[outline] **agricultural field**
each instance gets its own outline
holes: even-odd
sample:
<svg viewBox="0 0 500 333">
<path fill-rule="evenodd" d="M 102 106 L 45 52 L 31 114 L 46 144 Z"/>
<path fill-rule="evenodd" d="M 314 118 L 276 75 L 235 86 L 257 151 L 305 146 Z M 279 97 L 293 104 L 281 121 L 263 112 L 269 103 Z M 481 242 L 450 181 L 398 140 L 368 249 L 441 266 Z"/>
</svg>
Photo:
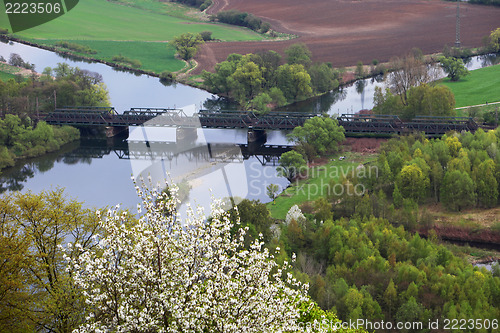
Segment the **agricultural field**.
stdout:
<svg viewBox="0 0 500 333">
<path fill-rule="evenodd" d="M 355 65 L 359 61 L 369 65 L 374 59 L 384 62 L 395 56 L 400 56 L 414 48 L 420 48 L 425 55 L 443 51 L 444 44 L 453 45 L 455 40 L 456 3 L 434 0 L 429 1 L 417 0 L 400 1 L 396 0 L 331 1 L 317 0 L 308 1 L 306 6 L 301 0 L 215 0 L 214 6 L 208 10 L 213 11 L 235 9 L 249 12 L 271 23 L 274 30 L 299 36 L 299 38 L 280 42 L 228 43 L 215 43 L 205 44 L 197 56 L 197 61 L 203 65 L 196 69 L 199 73 L 203 69 L 211 70 L 216 62 L 222 61 L 231 53 L 237 52 L 243 54 L 255 52 L 262 49 L 282 52 L 293 43 L 304 42 L 312 52 L 314 61 L 330 62 L 336 67 Z M 499 26 L 500 8 L 461 3 L 461 38 L 462 46 L 471 48 L 481 46 L 483 37 Z"/>
<path fill-rule="evenodd" d="M 462 107 L 496 102 L 500 101 L 500 64 L 471 71 L 468 76 L 462 78 L 456 82 L 451 82 L 448 78 L 443 80 L 442 84 L 450 88 L 454 92 L 456 103 L 456 107 Z"/>
</svg>

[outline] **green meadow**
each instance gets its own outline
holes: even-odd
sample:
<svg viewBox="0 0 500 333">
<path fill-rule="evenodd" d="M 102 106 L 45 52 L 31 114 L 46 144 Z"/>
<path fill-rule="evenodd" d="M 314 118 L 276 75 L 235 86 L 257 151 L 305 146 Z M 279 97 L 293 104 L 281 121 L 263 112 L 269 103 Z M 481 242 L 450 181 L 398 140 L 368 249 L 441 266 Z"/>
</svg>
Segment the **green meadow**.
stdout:
<svg viewBox="0 0 500 333">
<path fill-rule="evenodd" d="M 54 20 L 33 28 L 19 32 L 17 35 L 23 38 L 40 39 L 74 40 L 78 39 L 93 40 L 140 41 L 167 41 L 180 34 L 187 32 L 197 33 L 208 30 L 213 32 L 213 38 L 230 41 L 262 40 L 262 36 L 248 29 L 219 24 L 214 24 L 171 16 L 165 13 L 157 13 L 143 8 L 133 7 L 103 0 L 83 0 L 77 6 L 66 14 Z M 0 14 L 0 27 L 9 27 L 7 17 L 3 9 Z M 148 2 L 144 0 L 138 0 L 137 3 Z"/>
<path fill-rule="evenodd" d="M 366 163 L 371 157 L 352 153 L 345 153 L 346 159 L 339 161 L 337 156 L 324 165 L 311 167 L 308 170 L 309 177 L 305 179 L 292 181 L 291 186 L 286 189 L 276 198 L 275 203 L 271 202 L 267 204 L 273 218 L 284 220 L 289 209 L 294 205 L 299 205 L 306 202 L 310 202 L 327 195 L 330 188 L 330 180 L 338 180 L 342 175 L 346 175 L 356 170 L 357 166 L 362 163 Z"/>
<path fill-rule="evenodd" d="M 456 107 L 461 107 L 496 102 L 500 101 L 500 64 L 471 71 L 470 74 L 456 82 L 452 82 L 447 78 L 442 81 L 442 84 L 450 88 L 455 95 Z"/>
<path fill-rule="evenodd" d="M 6 81 L 12 78 L 15 78 L 18 73 L 22 71 L 17 67 L 11 66 L 7 64 L 0 62 L 0 80 L 2 81 Z"/>
<path fill-rule="evenodd" d="M 118 55 L 138 60 L 142 63 L 141 69 L 154 72 L 158 74 L 165 70 L 173 72 L 181 70 L 185 67 L 185 63 L 174 57 L 175 49 L 166 43 L 176 36 L 187 32 L 198 33 L 204 31 L 212 31 L 212 38 L 227 41 L 242 41 L 261 40 L 266 38 L 246 28 L 208 22 L 202 19 L 202 14 L 195 9 L 173 3 L 153 0 L 117 0 L 113 1 L 99 0 L 83 0 L 77 6 L 66 14 L 54 20 L 33 28 L 19 32 L 15 36 L 35 43 L 53 46 L 59 41 L 70 41 L 77 44 L 86 45 L 97 51 L 97 54 L 89 55 L 71 51 L 74 54 L 110 61 L 113 56 Z M 0 1 L 0 27 L 6 28 L 10 26 L 4 8 L 4 4 Z"/>
<path fill-rule="evenodd" d="M 165 42 L 115 41 L 77 40 L 66 40 L 69 42 L 87 46 L 98 52 L 91 55 L 72 51 L 72 53 L 97 59 L 108 61 L 112 61 L 112 57 L 118 55 L 124 55 L 131 59 L 138 59 L 143 64 L 139 69 L 160 73 L 166 70 L 172 72 L 179 71 L 185 67 L 185 63 L 174 57 L 176 49 Z M 45 45 L 57 47 L 57 40 L 30 40 L 30 41 Z M 58 48 L 61 50 L 70 51 L 66 49 Z"/>
<path fill-rule="evenodd" d="M 0 81 L 6 81 L 12 78 L 15 78 L 15 75 L 8 73 L 0 71 Z"/>
</svg>

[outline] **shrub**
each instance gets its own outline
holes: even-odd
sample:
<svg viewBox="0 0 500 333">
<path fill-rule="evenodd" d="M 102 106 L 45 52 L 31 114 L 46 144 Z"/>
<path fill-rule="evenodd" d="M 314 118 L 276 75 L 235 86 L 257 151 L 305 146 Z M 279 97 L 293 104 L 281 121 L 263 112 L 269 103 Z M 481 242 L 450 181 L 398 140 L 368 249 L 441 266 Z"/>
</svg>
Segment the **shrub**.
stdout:
<svg viewBox="0 0 500 333">
<path fill-rule="evenodd" d="M 213 39 L 212 36 L 212 32 L 210 31 L 204 31 L 200 33 L 201 36 L 204 41 L 209 41 Z"/>
<path fill-rule="evenodd" d="M 81 53 L 90 54 L 96 54 L 97 52 L 98 51 L 94 50 L 87 46 L 69 42 L 63 41 L 61 41 L 56 43 L 56 45 L 73 51 Z"/>
</svg>

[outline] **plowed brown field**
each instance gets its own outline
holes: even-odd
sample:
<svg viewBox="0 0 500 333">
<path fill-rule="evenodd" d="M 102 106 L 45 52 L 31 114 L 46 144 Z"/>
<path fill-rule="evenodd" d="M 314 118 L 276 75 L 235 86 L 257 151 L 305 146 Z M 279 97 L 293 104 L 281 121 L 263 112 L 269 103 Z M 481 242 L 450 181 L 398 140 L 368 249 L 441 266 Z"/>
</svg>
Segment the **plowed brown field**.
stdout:
<svg viewBox="0 0 500 333">
<path fill-rule="evenodd" d="M 284 49 L 293 43 L 304 42 L 311 50 L 315 61 L 330 61 L 335 67 L 355 65 L 359 60 L 368 65 L 374 59 L 384 62 L 395 56 L 403 55 L 414 47 L 418 47 L 426 54 L 440 52 L 445 44 L 453 46 L 455 38 L 456 3 L 437 0 L 361 0 L 355 1 L 333 0 L 214 0 L 214 6 L 210 9 L 212 13 L 222 10 L 235 9 L 252 13 L 271 23 L 275 30 L 294 34 L 301 37 L 286 41 L 238 42 L 208 43 L 203 46 L 196 58 L 200 65 L 194 72 L 199 74 L 202 69 L 212 70 L 215 63 L 222 61 L 231 53 L 240 53 L 244 54 L 261 50 L 274 50 L 283 54 Z M 474 47 L 481 46 L 483 37 L 500 26 L 500 8 L 461 3 L 461 44 L 466 47 Z"/>
</svg>

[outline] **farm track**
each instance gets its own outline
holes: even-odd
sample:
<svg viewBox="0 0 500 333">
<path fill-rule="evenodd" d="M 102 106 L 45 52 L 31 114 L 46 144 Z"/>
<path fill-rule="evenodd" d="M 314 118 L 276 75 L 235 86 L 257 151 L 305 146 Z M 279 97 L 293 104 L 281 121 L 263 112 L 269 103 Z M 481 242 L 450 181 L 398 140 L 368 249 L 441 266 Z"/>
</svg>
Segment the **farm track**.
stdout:
<svg viewBox="0 0 500 333">
<path fill-rule="evenodd" d="M 305 43 L 311 50 L 315 61 L 331 62 L 335 67 L 355 65 L 359 60 L 368 65 L 375 59 L 384 62 L 395 56 L 400 56 L 417 46 L 426 54 L 440 52 L 445 44 L 452 46 L 455 41 L 455 23 L 456 7 L 455 3 L 435 0 L 369 0 L 357 1 L 335 0 L 331 1 L 319 0 L 309 0 L 305 6 L 302 0 L 215 0 L 209 12 L 213 14 L 220 10 L 235 9 L 252 13 L 271 23 L 275 30 L 300 36 L 296 39 L 283 41 L 238 42 L 208 43 L 203 46 L 196 58 L 200 65 L 194 72 L 195 75 L 203 70 L 213 70 L 215 63 L 222 61 L 231 53 L 245 54 L 262 50 L 274 50 L 282 53 L 290 45 L 299 42 Z M 482 38 L 500 25 L 500 8 L 461 3 L 461 39 L 463 47 L 477 47 L 482 45 Z"/>
</svg>

